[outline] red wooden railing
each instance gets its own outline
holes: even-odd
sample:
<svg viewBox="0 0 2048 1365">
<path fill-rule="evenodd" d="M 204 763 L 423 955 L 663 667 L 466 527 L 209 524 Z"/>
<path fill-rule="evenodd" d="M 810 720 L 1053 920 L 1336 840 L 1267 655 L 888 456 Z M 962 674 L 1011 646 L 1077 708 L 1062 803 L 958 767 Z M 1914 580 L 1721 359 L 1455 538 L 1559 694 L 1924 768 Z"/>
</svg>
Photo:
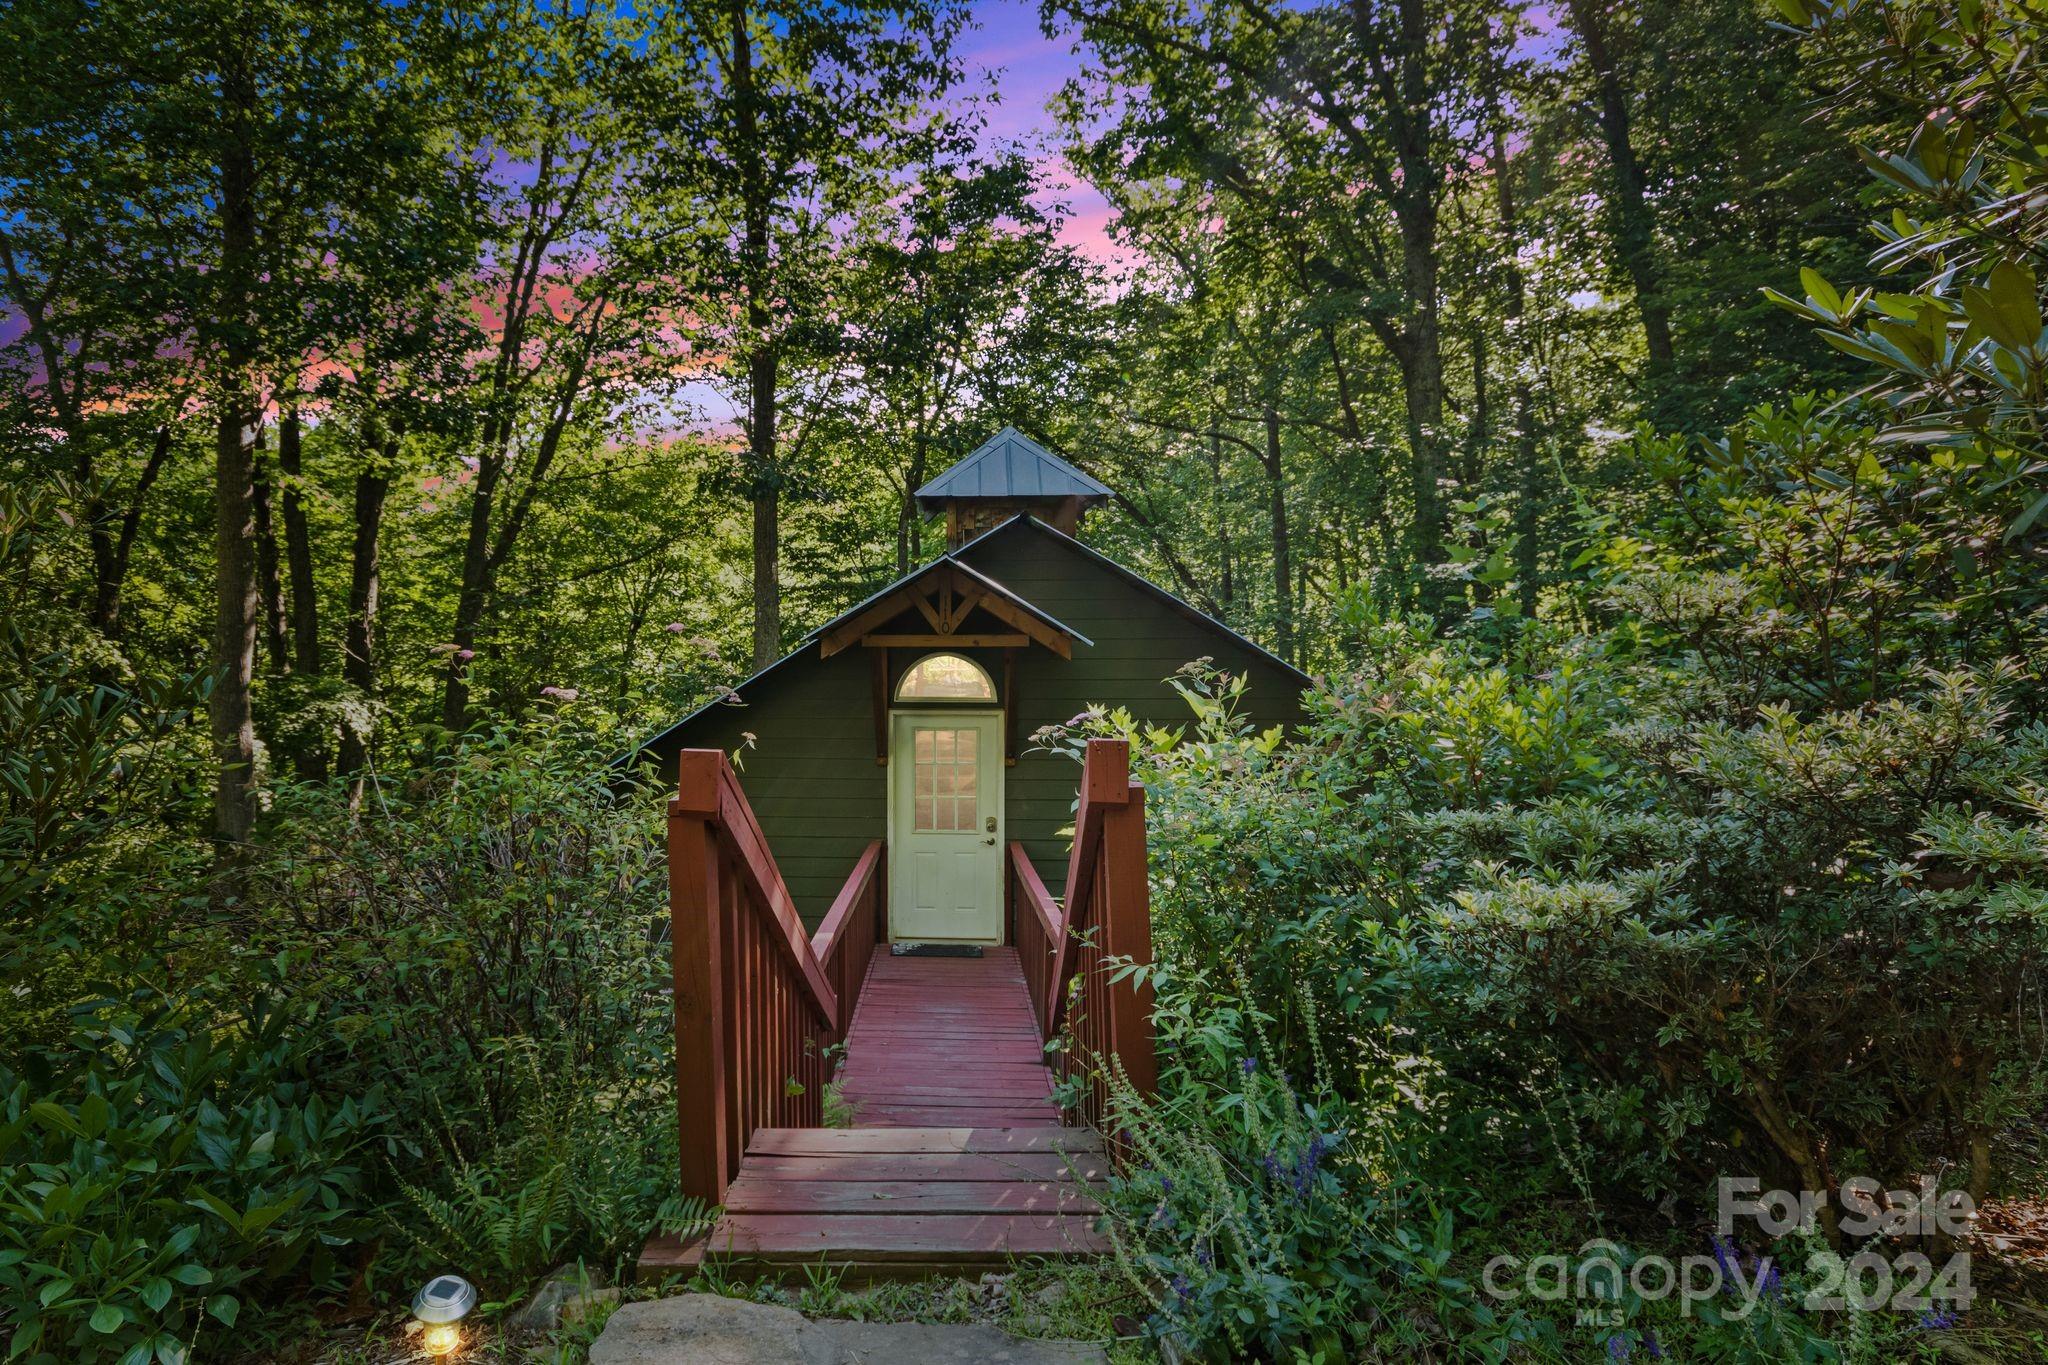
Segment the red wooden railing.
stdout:
<svg viewBox="0 0 2048 1365">
<path fill-rule="evenodd" d="M 813 953 L 823 966 L 839 1000 L 839 1027 L 835 1041 L 843 1041 L 877 944 L 886 938 L 884 915 L 886 905 L 884 843 L 879 839 L 868 844 L 811 940 Z"/>
<path fill-rule="evenodd" d="M 1055 1065 L 1065 1083 L 1079 1076 L 1085 1083 L 1082 1097 L 1069 1113 L 1076 1120 L 1099 1126 L 1108 1114 L 1108 1068 L 1113 1059 L 1136 1090 L 1149 1096 L 1156 1088 L 1151 985 L 1113 979 L 1116 960 L 1146 966 L 1152 962 L 1143 786 L 1129 778 L 1129 745 L 1123 740 L 1094 739 L 1086 749 L 1063 907 L 1054 903 L 1020 845 L 1010 844 L 1008 864 L 1014 938 L 1043 1035 L 1049 1041 L 1065 1032 L 1068 1040 Z"/>
<path fill-rule="evenodd" d="M 1046 1027 L 1047 1010 L 1056 949 L 1062 935 L 1063 911 L 1050 895 L 1021 843 L 1012 842 L 1007 847 L 1012 936 L 1042 1036 L 1051 1037 Z"/>
<path fill-rule="evenodd" d="M 809 938 L 736 777 L 720 750 L 686 750 L 680 755 L 678 793 L 669 806 L 669 873 L 678 1111 L 683 1194 L 719 1203 L 755 1130 L 762 1127 L 820 1126 L 829 1047 L 843 1038 L 879 930 L 881 844 L 866 849 L 815 940 Z"/>
</svg>

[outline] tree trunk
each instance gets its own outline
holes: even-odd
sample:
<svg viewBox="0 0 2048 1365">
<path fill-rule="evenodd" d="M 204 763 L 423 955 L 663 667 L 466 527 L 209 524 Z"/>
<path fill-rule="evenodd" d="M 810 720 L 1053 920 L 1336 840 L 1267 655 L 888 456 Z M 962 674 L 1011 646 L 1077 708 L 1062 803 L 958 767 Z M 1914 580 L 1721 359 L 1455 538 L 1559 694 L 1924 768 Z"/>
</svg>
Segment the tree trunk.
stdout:
<svg viewBox="0 0 2048 1365">
<path fill-rule="evenodd" d="M 351 574 L 344 631 L 343 678 L 365 703 L 374 699 L 377 692 L 375 649 L 381 585 L 380 566 L 381 519 L 388 492 L 397 438 L 392 436 L 380 448 L 370 442 L 370 463 L 355 477 Z M 342 734 L 339 768 L 351 778 L 351 807 L 359 804 L 368 757 L 368 735 L 346 726 Z"/>
<path fill-rule="evenodd" d="M 468 724 L 469 671 L 490 589 L 490 541 L 493 503 L 504 462 L 498 453 L 487 451 L 480 459 L 464 547 L 461 578 L 445 687 L 442 723 L 450 738 L 462 733 Z"/>
<path fill-rule="evenodd" d="M 210 728 L 218 771 L 215 802 L 215 834 L 227 857 L 250 837 L 254 812 L 252 787 L 255 747 L 251 699 L 258 617 L 252 508 L 254 404 L 242 387 L 228 380 L 229 390 L 221 396 L 216 435 L 216 617 L 211 656 L 216 680 L 209 701 Z"/>
<path fill-rule="evenodd" d="M 1665 302 L 1644 178 L 1632 145 L 1631 118 L 1626 94 L 1607 44 L 1598 0 L 1568 0 L 1573 26 L 1578 32 L 1596 81 L 1600 106 L 1599 121 L 1614 181 L 1607 203 L 1611 233 L 1633 286 L 1652 370 L 1667 368 L 1673 359 L 1669 312 Z"/>
<path fill-rule="evenodd" d="M 1504 236 L 1506 297 L 1503 308 L 1506 334 L 1515 363 L 1515 377 L 1511 395 L 1520 483 L 1514 520 L 1516 572 L 1519 604 L 1524 618 L 1534 618 L 1538 604 L 1540 564 L 1538 538 L 1542 493 L 1542 478 L 1533 393 L 1527 366 L 1532 350 L 1526 338 L 1519 335 L 1525 312 L 1525 283 L 1518 263 L 1520 242 L 1518 216 L 1505 133 L 1495 93 L 1488 91 L 1493 120 L 1489 159 Z"/>
<path fill-rule="evenodd" d="M 1409 441 L 1415 520 L 1413 540 L 1423 605 L 1432 609 L 1441 598 L 1444 584 L 1427 570 L 1444 559 L 1441 483 L 1445 470 L 1443 431 L 1444 390 L 1439 289 L 1437 189 L 1443 172 L 1430 120 L 1431 76 L 1428 68 L 1430 20 L 1424 0 L 1399 0 L 1399 60 L 1402 115 L 1393 126 L 1401 178 L 1392 203 L 1399 231 L 1406 312 L 1401 324 L 1399 354 Z"/>
<path fill-rule="evenodd" d="M 774 662 L 781 655 L 779 560 L 779 489 L 771 471 L 758 475 L 752 502 L 752 571 L 754 616 L 753 665 L 756 672 Z M 774 405 L 772 396 L 765 404 L 755 403 L 756 422 L 774 420 Z"/>
<path fill-rule="evenodd" d="M 1268 481 L 1275 599 L 1277 608 L 1276 639 L 1277 653 L 1284 659 L 1294 663 L 1294 606 L 1289 528 L 1285 494 L 1285 482 L 1279 419 L 1276 407 L 1269 401 L 1263 411 L 1265 442 L 1262 461 Z"/>
<path fill-rule="evenodd" d="M 899 577 L 907 574 L 914 560 L 921 559 L 921 543 L 912 549 L 920 519 L 920 512 L 915 499 L 915 491 L 924 484 L 928 458 L 923 401 L 920 397 L 920 411 L 914 425 L 911 462 L 906 475 L 898 520 L 897 569 Z"/>
<path fill-rule="evenodd" d="M 1543 491 L 1542 472 L 1534 430 L 1535 414 L 1530 386 L 1523 381 L 1517 385 L 1514 395 L 1514 418 L 1517 428 L 1517 457 L 1520 476 L 1520 485 L 1514 522 L 1516 538 L 1515 553 L 1519 603 L 1524 618 L 1533 618 L 1537 612 L 1540 568 L 1538 539 Z"/>
<path fill-rule="evenodd" d="M 730 10 L 733 83 L 741 167 L 744 228 L 741 256 L 749 337 L 746 364 L 749 399 L 748 452 L 752 514 L 753 667 L 757 672 L 781 656 L 779 557 L 779 483 L 776 438 L 779 354 L 769 331 L 772 315 L 769 303 L 770 247 L 769 192 L 761 174 L 763 149 L 759 146 L 752 46 L 745 0 L 733 0 Z"/>
<path fill-rule="evenodd" d="M 298 409 L 285 410 L 279 428 L 280 510 L 284 526 L 295 671 L 304 676 L 318 676 L 322 670 L 317 595 L 314 578 L 309 526 L 302 484 L 302 422 Z"/>
<path fill-rule="evenodd" d="M 1234 608 L 1235 578 L 1229 531 L 1230 521 L 1225 493 L 1224 464 L 1219 419 L 1212 416 L 1209 433 L 1209 447 L 1212 497 L 1212 511 L 1216 521 L 1219 545 L 1219 604 L 1222 610 L 1219 614 L 1228 620 Z"/>
<path fill-rule="evenodd" d="M 98 558 L 95 554 L 96 574 L 92 620 L 95 627 L 111 639 L 119 639 L 123 626 L 122 613 L 124 585 L 146 497 L 168 459 L 172 446 L 172 425 L 167 421 L 157 428 L 150 452 L 119 523 L 104 573 L 98 572 Z"/>
<path fill-rule="evenodd" d="M 1470 352 L 1473 386 L 1473 406 L 1464 460 L 1458 476 L 1462 490 L 1469 490 L 1478 488 L 1483 475 L 1486 451 L 1492 437 L 1487 366 L 1488 362 L 1488 347 L 1486 335 L 1482 329 L 1472 332 Z"/>
<path fill-rule="evenodd" d="M 1405 332 L 1401 366 L 1407 434 L 1411 453 L 1410 471 L 1414 509 L 1413 547 L 1423 603 L 1433 606 L 1441 596 L 1443 584 L 1427 571 L 1444 560 L 1444 532 L 1440 484 L 1444 473 L 1441 426 L 1445 401 L 1437 318 L 1433 305 L 1429 310 L 1416 309 Z"/>
<path fill-rule="evenodd" d="M 773 344 L 765 344 L 748 358 L 750 412 L 748 434 L 752 487 L 752 585 L 754 616 L 753 667 L 756 672 L 766 667 L 781 656 L 779 557 L 779 478 L 776 437 L 779 356 Z"/>
<path fill-rule="evenodd" d="M 914 497 L 911 490 L 920 485 L 908 481 L 899 500 L 896 536 L 896 554 L 897 574 L 899 578 L 907 573 L 911 561 L 910 536 L 917 512 Z"/>
<path fill-rule="evenodd" d="M 229 62 L 222 94 L 234 126 L 222 151 L 218 208 L 221 220 L 222 337 L 216 413 L 215 488 L 216 617 L 212 643 L 213 688 L 209 700 L 209 726 L 217 769 L 213 827 L 223 863 L 232 867 L 253 829 L 255 742 L 251 698 L 257 630 L 257 601 L 252 508 L 256 406 L 251 384 L 256 235 L 254 196 L 256 170 L 246 131 L 256 96 L 245 64 Z M 232 892 L 231 878 L 220 890 Z"/>
<path fill-rule="evenodd" d="M 262 456 L 262 435 L 259 427 L 256 445 L 252 453 L 251 507 L 260 605 L 266 658 L 272 675 L 289 674 L 291 661 L 288 644 L 288 630 L 277 542 L 273 526 L 271 488 Z"/>
</svg>

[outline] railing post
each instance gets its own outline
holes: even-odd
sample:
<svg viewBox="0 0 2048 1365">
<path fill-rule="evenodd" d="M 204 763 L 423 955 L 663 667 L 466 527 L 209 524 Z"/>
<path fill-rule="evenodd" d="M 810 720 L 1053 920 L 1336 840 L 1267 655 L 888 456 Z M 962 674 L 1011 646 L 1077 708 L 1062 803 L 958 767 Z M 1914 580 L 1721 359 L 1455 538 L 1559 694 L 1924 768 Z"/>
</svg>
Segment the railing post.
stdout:
<svg viewBox="0 0 2048 1365">
<path fill-rule="evenodd" d="M 721 862 L 715 827 L 724 754 L 716 750 L 685 750 L 680 755 L 678 792 L 668 805 L 670 930 L 675 1031 L 676 1092 L 682 1194 L 714 1204 L 722 1201 L 729 1176 L 727 1077 L 725 1073 L 727 1004 L 724 998 Z"/>
<path fill-rule="evenodd" d="M 1126 802 L 1106 811 L 1100 857 L 1104 871 L 1103 903 L 1096 908 L 1104 953 L 1148 968 L 1152 962 L 1144 787 L 1131 781 Z M 1152 1016 L 1155 992 L 1148 978 L 1141 985 L 1128 978 L 1119 983 L 1106 983 L 1111 1047 L 1132 1087 L 1141 1095 L 1153 1095 L 1157 1083 Z"/>
<path fill-rule="evenodd" d="M 1105 815 L 1126 800 L 1130 789 L 1128 742 L 1122 739 L 1092 738 L 1086 743 L 1075 821 L 1075 832 L 1064 889 L 1060 930 L 1053 954 L 1053 966 L 1043 1018 L 1049 1036 L 1058 1029 L 1062 1020 L 1072 933 L 1100 920 L 1086 899 L 1102 850 L 1100 844 Z"/>
</svg>

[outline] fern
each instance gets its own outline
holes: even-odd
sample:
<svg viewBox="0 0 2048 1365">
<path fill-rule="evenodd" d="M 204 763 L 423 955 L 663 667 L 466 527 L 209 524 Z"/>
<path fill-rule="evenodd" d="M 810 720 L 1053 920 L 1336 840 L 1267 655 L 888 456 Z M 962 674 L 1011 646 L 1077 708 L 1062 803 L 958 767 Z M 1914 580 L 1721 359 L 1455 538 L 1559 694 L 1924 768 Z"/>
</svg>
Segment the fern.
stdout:
<svg viewBox="0 0 2048 1365">
<path fill-rule="evenodd" d="M 395 1240 L 418 1254 L 424 1270 L 458 1269 L 508 1297 L 566 1260 L 583 1259 L 617 1273 L 656 1227 L 686 1226 L 704 1218 L 703 1206 L 663 1199 L 675 1171 L 667 1095 L 591 1094 L 574 1084 L 579 1072 L 564 1059 L 546 1068 L 531 1043 L 507 1043 L 493 1050 L 500 1080 L 511 1079 L 515 1107 L 500 1119 L 479 1096 L 455 1108 L 467 1116 L 458 1122 L 435 1096 L 433 1121 L 425 1126 L 444 1179 L 425 1185 L 394 1178 L 404 1198 Z"/>
</svg>

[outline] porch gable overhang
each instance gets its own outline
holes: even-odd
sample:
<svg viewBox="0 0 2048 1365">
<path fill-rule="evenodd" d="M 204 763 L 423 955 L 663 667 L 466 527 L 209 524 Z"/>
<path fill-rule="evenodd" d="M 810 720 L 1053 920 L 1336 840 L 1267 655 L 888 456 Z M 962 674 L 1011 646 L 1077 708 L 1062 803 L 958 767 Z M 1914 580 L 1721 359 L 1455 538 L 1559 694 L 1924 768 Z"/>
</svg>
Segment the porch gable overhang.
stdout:
<svg viewBox="0 0 2048 1365">
<path fill-rule="evenodd" d="M 1090 645 L 1092 641 L 993 579 L 949 554 L 892 584 L 805 638 L 804 646 L 817 645 L 819 657 L 827 658 L 854 646 L 885 648 L 1018 648 L 1036 644 L 1064 659 L 1071 659 L 1073 644 Z M 900 627 L 904 617 L 912 617 L 908 631 Z"/>
</svg>

